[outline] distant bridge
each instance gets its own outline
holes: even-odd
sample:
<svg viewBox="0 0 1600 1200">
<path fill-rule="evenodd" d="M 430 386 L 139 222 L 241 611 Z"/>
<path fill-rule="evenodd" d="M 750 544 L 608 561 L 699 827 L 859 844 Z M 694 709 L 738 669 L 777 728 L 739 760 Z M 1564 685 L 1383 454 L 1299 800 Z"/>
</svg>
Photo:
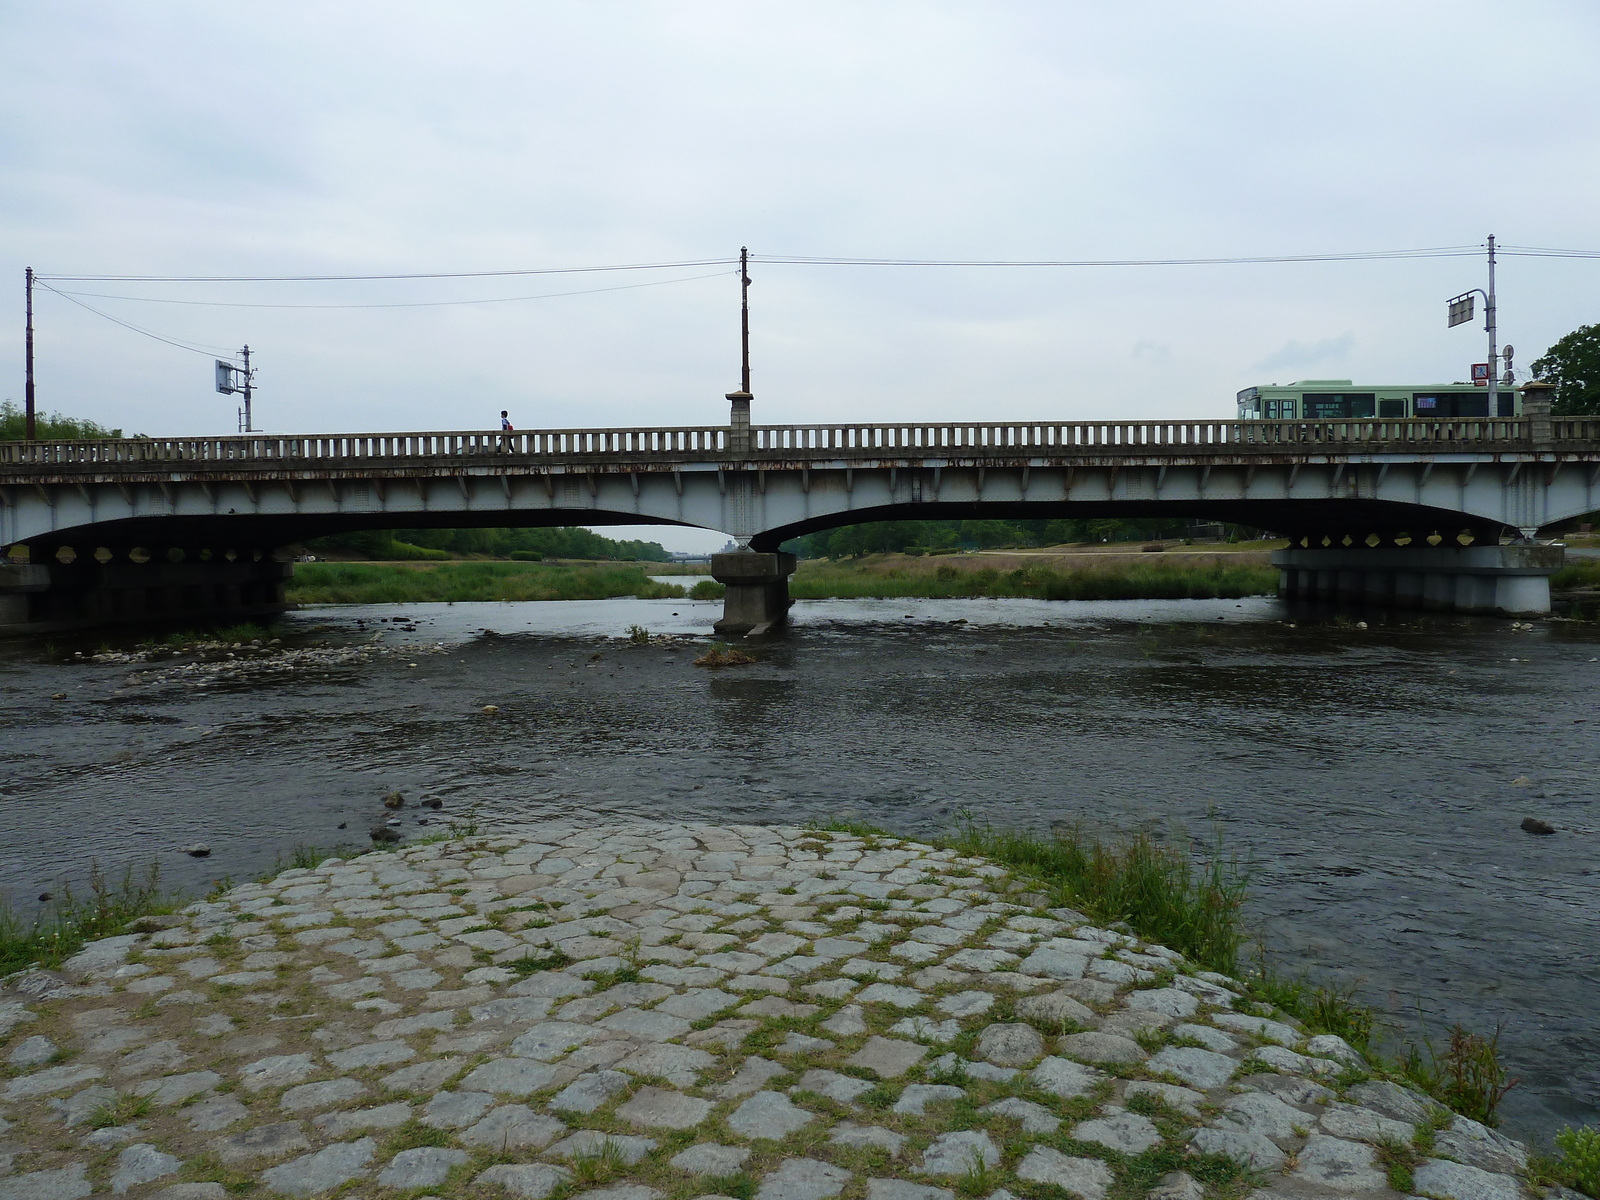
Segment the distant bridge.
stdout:
<svg viewBox="0 0 1600 1200">
<path fill-rule="evenodd" d="M 0 628 L 114 620 L 222 609 L 252 612 L 282 608 L 281 547 L 327 533 L 405 527 L 678 524 L 727 532 L 763 562 L 742 555 L 713 569 L 730 580 L 729 627 L 767 624 L 732 616 L 744 586 L 756 615 L 787 605 L 782 542 L 810 531 L 876 520 L 1188 515 L 1264 527 L 1293 538 L 1299 559 L 1284 562 L 1284 590 L 1306 594 L 1345 592 L 1406 602 L 1404 565 L 1433 555 L 1425 574 L 1536 580 L 1542 587 L 1552 558 L 1498 545 L 1505 531 L 1526 542 L 1542 528 L 1600 508 L 1600 418 L 1551 418 L 1534 405 L 1523 418 L 1435 420 L 893 423 L 750 426 L 736 412 L 729 426 L 68 441 L 0 443 L 0 544 L 27 548 L 28 564 L 0 577 Z M 1539 608 L 1527 584 L 1441 588 L 1418 584 L 1418 602 L 1461 608 Z M 1318 572 L 1374 574 L 1373 579 L 1318 579 Z"/>
</svg>

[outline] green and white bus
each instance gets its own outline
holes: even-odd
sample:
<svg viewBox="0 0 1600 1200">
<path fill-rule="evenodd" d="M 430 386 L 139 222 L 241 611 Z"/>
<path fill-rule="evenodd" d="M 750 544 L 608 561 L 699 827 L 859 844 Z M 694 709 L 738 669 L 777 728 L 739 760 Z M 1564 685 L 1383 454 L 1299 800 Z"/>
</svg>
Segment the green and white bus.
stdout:
<svg viewBox="0 0 1600 1200">
<path fill-rule="evenodd" d="M 1317 420 L 1419 418 L 1455 419 L 1489 416 L 1487 387 L 1466 383 L 1425 386 L 1411 385 L 1356 385 L 1350 380 L 1303 380 L 1291 384 L 1249 387 L 1237 393 L 1238 418 L 1248 420 Z M 1509 417 L 1521 414 L 1521 394 L 1513 387 L 1501 386 L 1497 393 L 1497 417 Z"/>
</svg>

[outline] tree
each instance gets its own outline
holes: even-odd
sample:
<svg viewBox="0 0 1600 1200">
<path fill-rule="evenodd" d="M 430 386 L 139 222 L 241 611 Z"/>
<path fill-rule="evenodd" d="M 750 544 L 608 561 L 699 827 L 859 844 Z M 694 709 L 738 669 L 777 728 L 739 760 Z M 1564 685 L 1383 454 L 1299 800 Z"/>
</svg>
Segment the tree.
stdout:
<svg viewBox="0 0 1600 1200">
<path fill-rule="evenodd" d="M 41 413 L 36 413 L 36 437 L 42 440 L 81 440 L 119 438 L 123 436 L 121 429 L 109 429 L 89 420 L 71 418 L 59 413 Z M 25 437 L 26 421 L 24 409 L 10 399 L 0 402 L 0 441 L 21 440 Z"/>
<path fill-rule="evenodd" d="M 1582 326 L 1561 339 L 1549 348 L 1542 357 L 1531 363 L 1534 376 L 1556 385 L 1557 389 L 1552 404 L 1552 411 L 1558 415 L 1577 415 L 1600 414 L 1600 324 Z"/>
</svg>

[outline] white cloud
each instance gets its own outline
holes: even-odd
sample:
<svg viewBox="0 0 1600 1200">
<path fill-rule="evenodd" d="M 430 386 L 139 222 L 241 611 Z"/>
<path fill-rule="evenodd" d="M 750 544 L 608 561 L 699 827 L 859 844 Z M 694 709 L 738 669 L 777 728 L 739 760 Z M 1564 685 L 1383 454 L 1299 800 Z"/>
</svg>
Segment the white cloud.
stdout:
<svg viewBox="0 0 1600 1200">
<path fill-rule="evenodd" d="M 1336 337 L 1310 342 L 1289 340 L 1253 365 L 1255 369 L 1265 371 L 1284 369 L 1300 369 L 1333 363 L 1341 363 L 1348 359 L 1355 342 L 1354 333 L 1347 332 Z"/>
</svg>

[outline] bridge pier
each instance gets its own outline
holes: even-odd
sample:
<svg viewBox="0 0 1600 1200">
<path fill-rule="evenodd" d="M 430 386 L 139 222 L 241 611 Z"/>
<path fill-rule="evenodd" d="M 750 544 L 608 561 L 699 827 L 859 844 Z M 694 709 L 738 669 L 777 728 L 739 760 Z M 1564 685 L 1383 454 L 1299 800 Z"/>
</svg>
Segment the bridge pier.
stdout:
<svg viewBox="0 0 1600 1200">
<path fill-rule="evenodd" d="M 259 559 L 166 562 L 100 561 L 84 556 L 72 562 L 18 563 L 0 561 L 0 636 L 51 632 L 151 622 L 236 620 L 276 615 L 292 607 L 284 599 L 284 586 L 293 573 L 293 564 L 265 555 Z"/>
<path fill-rule="evenodd" d="M 1274 552 L 1272 562 L 1280 570 L 1279 595 L 1286 599 L 1333 601 L 1447 612 L 1524 614 L 1550 612 L 1549 576 L 1562 567 L 1565 554 L 1560 546 L 1518 544 L 1510 545 L 1461 546 L 1288 548 Z"/>
<path fill-rule="evenodd" d="M 726 586 L 723 617 L 714 624 L 715 633 L 732 635 L 748 635 L 765 633 L 785 622 L 791 602 L 786 581 L 796 568 L 797 560 L 794 555 L 780 552 L 766 553 L 743 551 L 714 554 L 711 560 L 711 572 L 714 579 Z"/>
</svg>

